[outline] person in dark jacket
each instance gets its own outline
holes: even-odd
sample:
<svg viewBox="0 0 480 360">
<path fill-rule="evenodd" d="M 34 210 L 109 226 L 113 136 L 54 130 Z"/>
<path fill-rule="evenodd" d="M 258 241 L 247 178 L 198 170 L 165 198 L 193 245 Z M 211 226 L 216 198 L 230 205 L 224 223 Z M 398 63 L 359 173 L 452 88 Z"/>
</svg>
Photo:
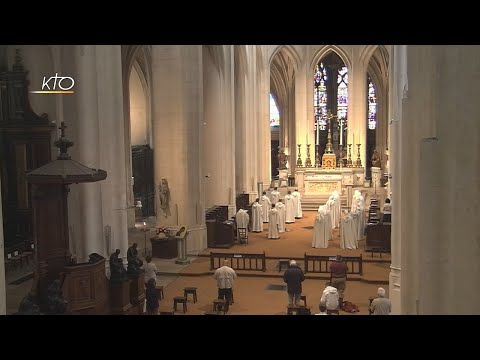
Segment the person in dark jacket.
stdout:
<svg viewBox="0 0 480 360">
<path fill-rule="evenodd" d="M 305 277 L 303 272 L 296 262 L 295 260 L 291 260 L 289 264 L 289 269 L 286 270 L 283 277 L 284 281 L 287 285 L 287 290 L 289 301 L 289 305 L 293 304 L 298 305 L 301 297 L 302 289 L 302 282 L 304 281 Z"/>
<path fill-rule="evenodd" d="M 159 294 L 156 288 L 156 284 L 155 279 L 152 278 L 147 282 L 146 287 L 146 294 L 145 292 L 146 299 L 146 314 L 149 315 L 156 315 L 158 314 L 159 304 Z"/>
</svg>

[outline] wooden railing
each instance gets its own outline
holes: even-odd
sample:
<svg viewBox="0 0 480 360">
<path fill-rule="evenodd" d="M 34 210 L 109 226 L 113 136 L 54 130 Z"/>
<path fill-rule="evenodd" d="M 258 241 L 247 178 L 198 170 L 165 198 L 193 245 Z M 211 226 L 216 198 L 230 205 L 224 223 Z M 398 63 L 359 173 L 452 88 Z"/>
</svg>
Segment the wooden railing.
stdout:
<svg viewBox="0 0 480 360">
<path fill-rule="evenodd" d="M 318 273 L 330 273 L 329 267 L 331 262 L 335 260 L 335 256 L 324 256 L 308 255 L 305 253 L 304 257 L 304 261 L 305 273 L 309 272 Z M 347 274 L 356 274 L 363 275 L 363 270 L 362 255 L 356 257 L 342 257 L 342 260 L 347 264 L 348 268 Z"/>
<path fill-rule="evenodd" d="M 266 271 L 266 259 L 265 252 L 258 254 L 227 253 L 214 253 L 210 252 L 210 270 L 216 269 L 223 266 L 223 260 L 225 259 L 229 260 L 229 265 L 233 270 L 239 270 Z"/>
</svg>

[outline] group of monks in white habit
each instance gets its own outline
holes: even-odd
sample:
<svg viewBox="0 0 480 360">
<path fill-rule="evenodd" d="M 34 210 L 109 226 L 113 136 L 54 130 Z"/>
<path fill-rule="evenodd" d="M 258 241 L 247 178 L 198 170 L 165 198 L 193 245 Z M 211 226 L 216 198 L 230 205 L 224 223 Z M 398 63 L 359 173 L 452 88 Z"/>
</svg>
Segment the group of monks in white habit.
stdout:
<svg viewBox="0 0 480 360">
<path fill-rule="evenodd" d="M 314 226 L 314 234 L 312 243 L 312 247 L 317 248 L 328 248 L 328 241 L 332 239 L 332 230 L 340 226 L 340 248 L 345 249 L 358 249 L 358 242 L 363 236 L 365 225 L 364 199 L 359 190 L 355 190 L 352 200 L 352 205 L 350 211 L 344 210 L 343 217 L 341 210 L 341 201 L 339 193 L 335 190 L 324 205 L 319 206 L 318 213 L 315 219 Z"/>
<path fill-rule="evenodd" d="M 286 230 L 285 224 L 295 223 L 295 219 L 302 219 L 301 196 L 297 189 L 293 193 L 289 190 L 287 195 L 285 195 L 284 200 L 280 199 L 280 193 L 275 186 L 269 197 L 264 191 L 262 197 L 256 199 L 252 206 L 252 223 L 251 232 L 263 232 L 263 224 L 268 222 L 268 239 L 280 239 L 280 233 L 284 233 Z M 237 228 L 242 227 L 247 228 L 250 220 L 246 210 L 240 209 L 236 215 Z"/>
<path fill-rule="evenodd" d="M 345 210 L 342 215 L 341 206 L 341 199 L 338 191 L 335 189 L 324 205 L 319 206 L 318 213 L 315 218 L 312 248 L 328 248 L 328 243 L 333 237 L 332 230 L 340 226 L 340 248 L 345 249 L 357 249 L 359 240 L 363 237 L 363 232 L 365 228 L 365 204 L 364 199 L 359 190 L 355 190 L 350 211 Z M 303 217 L 301 202 L 301 196 L 297 189 L 293 193 L 289 190 L 283 201 L 280 197 L 280 193 L 275 187 L 268 197 L 266 192 L 252 204 L 252 211 L 251 232 L 263 232 L 263 224 L 268 222 L 268 239 L 280 239 L 280 233 L 287 231 L 285 224 L 290 224 Z M 238 228 L 249 228 L 250 217 L 246 210 L 241 209 L 236 213 L 237 235 L 239 239 Z"/>
</svg>

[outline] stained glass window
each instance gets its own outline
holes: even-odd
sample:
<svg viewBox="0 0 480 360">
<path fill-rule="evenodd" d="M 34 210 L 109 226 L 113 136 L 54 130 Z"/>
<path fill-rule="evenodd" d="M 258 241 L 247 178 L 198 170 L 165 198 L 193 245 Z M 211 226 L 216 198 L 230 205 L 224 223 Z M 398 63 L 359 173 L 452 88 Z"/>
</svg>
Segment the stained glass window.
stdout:
<svg viewBox="0 0 480 360">
<path fill-rule="evenodd" d="M 348 67 L 344 66 L 339 70 L 338 74 L 337 85 L 338 83 L 337 98 L 337 113 L 338 119 L 346 119 L 347 115 L 348 101 L 348 77 L 347 68 Z"/>
<path fill-rule="evenodd" d="M 279 111 L 274 99 L 270 93 L 270 126 L 273 127 L 279 127 L 280 125 L 280 118 Z"/>
<path fill-rule="evenodd" d="M 375 88 L 372 81 L 370 77 L 368 77 L 368 128 L 371 130 L 375 130 L 376 126 L 377 101 Z"/>
<path fill-rule="evenodd" d="M 314 79 L 314 112 L 315 120 L 320 127 L 320 130 L 326 130 L 326 120 L 324 116 L 327 114 L 327 90 L 326 86 L 327 78 L 326 70 L 322 62 L 319 67 L 318 63 L 315 68 Z"/>
</svg>

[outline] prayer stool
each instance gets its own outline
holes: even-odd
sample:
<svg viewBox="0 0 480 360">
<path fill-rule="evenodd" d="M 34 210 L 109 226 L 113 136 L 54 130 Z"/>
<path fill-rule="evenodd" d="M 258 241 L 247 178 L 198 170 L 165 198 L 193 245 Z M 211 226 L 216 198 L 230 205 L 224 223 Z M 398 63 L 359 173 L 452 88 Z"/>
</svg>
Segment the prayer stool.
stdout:
<svg viewBox="0 0 480 360">
<path fill-rule="evenodd" d="M 288 270 L 290 260 L 288 259 L 280 259 L 278 263 L 279 271 L 280 272 L 282 271 L 282 267 L 285 265 L 287 268 Z"/>
<path fill-rule="evenodd" d="M 174 312 L 166 311 L 161 311 L 160 310 L 159 315 L 174 315 Z"/>
<path fill-rule="evenodd" d="M 287 315 L 298 315 L 298 313 L 301 307 L 300 305 L 288 305 L 287 310 Z"/>
<path fill-rule="evenodd" d="M 186 313 L 187 311 L 187 298 L 182 296 L 178 296 L 180 297 L 174 297 L 174 312 L 177 311 L 177 304 L 183 304 L 183 312 Z"/>
<path fill-rule="evenodd" d="M 229 304 L 227 300 L 223 299 L 215 299 L 213 302 L 213 311 L 218 312 L 222 311 L 224 313 L 228 312 L 229 308 Z"/>
<path fill-rule="evenodd" d="M 165 287 L 161 286 L 156 286 L 156 289 L 159 295 L 159 299 L 161 300 L 164 299 L 164 295 L 163 288 Z"/>
<path fill-rule="evenodd" d="M 193 296 L 193 302 L 196 303 L 197 301 L 197 291 L 196 293 L 197 288 L 195 287 L 185 287 L 184 290 L 184 297 L 187 298 L 187 302 L 188 300 L 188 294 L 192 294 Z"/>
<path fill-rule="evenodd" d="M 327 315 L 339 315 L 339 309 L 328 310 L 327 308 Z"/>
<path fill-rule="evenodd" d="M 304 307 L 308 307 L 307 306 L 306 296 L 305 295 L 301 295 L 301 301 L 303 301 Z"/>
</svg>

